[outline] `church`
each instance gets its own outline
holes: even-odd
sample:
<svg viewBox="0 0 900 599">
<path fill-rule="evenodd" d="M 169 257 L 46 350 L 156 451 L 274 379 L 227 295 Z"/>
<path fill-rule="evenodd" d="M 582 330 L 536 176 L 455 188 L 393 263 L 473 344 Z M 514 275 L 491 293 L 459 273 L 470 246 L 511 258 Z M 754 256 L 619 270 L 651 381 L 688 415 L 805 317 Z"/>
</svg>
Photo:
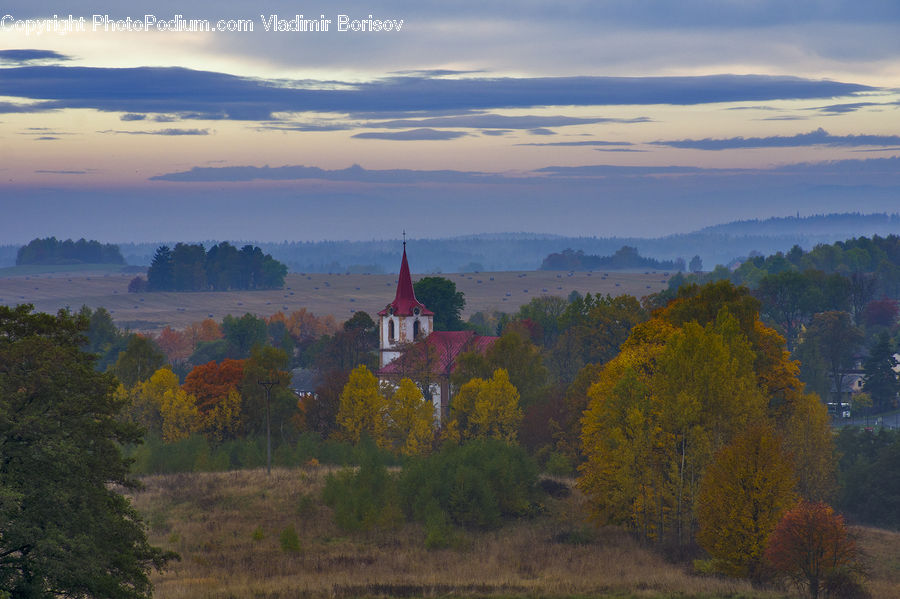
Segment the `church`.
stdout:
<svg viewBox="0 0 900 599">
<path fill-rule="evenodd" d="M 448 418 L 451 395 L 450 376 L 455 369 L 458 356 L 464 353 L 474 351 L 484 353 L 499 337 L 477 335 L 474 331 L 434 331 L 433 326 L 434 313 L 416 298 L 411 278 L 404 240 L 400 272 L 394 300 L 379 312 L 379 337 L 380 367 L 376 374 L 380 380 L 397 384 L 401 378 L 407 377 L 417 382 L 426 398 L 433 402 L 436 421 L 443 422 Z"/>
</svg>

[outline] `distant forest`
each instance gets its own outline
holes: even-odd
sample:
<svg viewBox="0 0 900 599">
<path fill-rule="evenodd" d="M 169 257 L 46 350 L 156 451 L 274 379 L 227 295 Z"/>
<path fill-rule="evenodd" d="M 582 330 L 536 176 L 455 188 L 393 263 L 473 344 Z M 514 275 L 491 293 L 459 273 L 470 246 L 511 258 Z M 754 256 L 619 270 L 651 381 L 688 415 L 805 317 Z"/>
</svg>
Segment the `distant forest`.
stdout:
<svg viewBox="0 0 900 599">
<path fill-rule="evenodd" d="M 129 291 L 216 291 L 282 288 L 288 268 L 257 247 L 247 244 L 239 250 L 226 241 L 211 247 L 207 252 L 201 244 L 178 243 L 172 250 L 167 246 L 159 246 L 147 273 L 146 286 L 139 277 L 130 284 Z"/>
<path fill-rule="evenodd" d="M 35 239 L 18 249 L 16 256 L 16 265 L 59 265 L 82 264 L 126 264 L 118 246 L 113 244 L 103 244 L 94 240 L 88 241 L 82 238 L 77 241 L 70 239 L 63 241 L 59 240 L 54 237 Z"/>
<path fill-rule="evenodd" d="M 656 269 L 685 271 L 685 260 L 681 258 L 663 261 L 640 256 L 636 248 L 624 245 L 611 256 L 586 255 L 582 250 L 575 251 L 570 248 L 558 253 L 554 253 L 545 258 L 539 269 L 544 270 L 563 270 L 574 271 L 606 269 L 615 270 Z"/>
<path fill-rule="evenodd" d="M 541 234 L 517 233 L 477 235 L 438 239 L 411 239 L 409 243 L 411 268 L 418 273 L 436 273 L 538 269 L 548 255 L 570 249 L 589 255 L 610 256 L 625 245 L 634 248 L 643 256 L 662 261 L 688 260 L 698 254 L 704 264 L 731 265 L 747 257 L 785 252 L 795 245 L 808 251 L 817 245 L 862 236 L 900 234 L 900 214 L 875 214 L 865 215 L 856 213 L 739 221 L 705 228 L 694 232 L 657 238 L 595 237 L 571 237 Z M 287 241 L 279 243 L 232 241 L 238 247 L 250 243 L 257 246 L 294 272 L 336 272 L 379 273 L 398 272 L 401 246 L 399 238 L 358 242 L 342 241 L 301 242 Z M 149 266 L 158 247 L 164 243 L 171 248 L 175 243 L 161 241 L 152 243 L 119 243 L 128 265 Z M 10 266 L 17 247 L 0 245 L 0 266 Z M 202 241 L 205 247 L 216 245 L 218 240 Z"/>
</svg>

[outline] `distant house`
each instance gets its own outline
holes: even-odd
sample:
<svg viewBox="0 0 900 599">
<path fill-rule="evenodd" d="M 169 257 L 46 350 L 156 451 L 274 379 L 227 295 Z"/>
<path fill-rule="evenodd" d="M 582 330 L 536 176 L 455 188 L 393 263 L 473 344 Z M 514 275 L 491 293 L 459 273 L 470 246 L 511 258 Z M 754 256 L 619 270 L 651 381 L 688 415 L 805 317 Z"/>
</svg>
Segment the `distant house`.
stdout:
<svg viewBox="0 0 900 599">
<path fill-rule="evenodd" d="M 451 398 L 450 376 L 455 369 L 458 355 L 473 351 L 484 352 L 499 338 L 479 335 L 473 331 L 433 331 L 433 312 L 415 298 L 404 241 L 401 265 L 397 288 L 394 300 L 378 313 L 380 318 L 379 331 L 380 368 L 376 373 L 380 380 L 397 384 L 401 378 L 407 377 L 417 382 L 426 397 L 433 402 L 436 420 L 443 421 L 448 417 Z"/>
</svg>

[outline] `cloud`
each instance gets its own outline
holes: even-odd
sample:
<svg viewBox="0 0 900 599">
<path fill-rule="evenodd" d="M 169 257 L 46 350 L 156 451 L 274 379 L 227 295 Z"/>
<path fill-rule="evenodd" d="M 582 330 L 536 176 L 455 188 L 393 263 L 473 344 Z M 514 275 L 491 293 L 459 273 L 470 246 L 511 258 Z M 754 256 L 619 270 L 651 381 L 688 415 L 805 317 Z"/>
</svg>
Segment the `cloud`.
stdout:
<svg viewBox="0 0 900 599">
<path fill-rule="evenodd" d="M 886 103 L 874 102 L 858 102 L 854 103 L 846 103 L 836 104 L 810 109 L 826 114 L 833 115 L 844 114 L 854 112 L 864 108 L 875 106 L 896 106 L 900 105 L 900 102 L 890 102 Z"/>
<path fill-rule="evenodd" d="M 195 167 L 187 171 L 169 173 L 151 177 L 151 181 L 188 182 L 242 182 L 260 180 L 279 181 L 302 180 L 322 180 L 335 181 L 398 184 L 428 182 L 451 183 L 485 183 L 506 181 L 505 176 L 488 173 L 465 171 L 443 170 L 436 171 L 407 169 L 371 170 L 356 165 L 343 169 L 330 170 L 299 165 L 288 165 L 280 167 L 258 166 Z"/>
<path fill-rule="evenodd" d="M 411 130 L 390 132 L 364 132 L 353 135 L 354 138 L 367 139 L 393 140 L 412 141 L 435 140 L 450 140 L 470 135 L 464 132 L 454 131 L 443 131 L 427 128 L 420 128 Z"/>
<path fill-rule="evenodd" d="M 26 66 L 0 69 L 0 88 L 6 96 L 52 101 L 53 108 L 82 108 L 129 113 L 177 115 L 181 118 L 226 118 L 234 120 L 273 120 L 276 113 L 315 111 L 329 113 L 470 110 L 548 106 L 644 105 L 657 104 L 693 105 L 706 103 L 847 96 L 874 88 L 858 84 L 758 75 L 722 75 L 687 77 L 577 77 L 448 79 L 420 77 L 398 77 L 338 86 L 331 82 L 301 81 L 267 81 L 221 73 L 169 67 L 107 68 L 51 66 Z M 494 121 L 491 127 L 514 128 Z M 411 125 L 395 122 L 396 127 L 404 128 Z M 434 127 L 438 125 L 422 123 L 416 126 Z"/>
<path fill-rule="evenodd" d="M 88 171 L 84 170 L 36 170 L 33 172 L 40 174 L 49 174 L 72 175 L 80 175 L 87 174 Z"/>
<path fill-rule="evenodd" d="M 585 141 L 551 142 L 536 142 L 516 144 L 523 146 L 546 146 L 569 147 L 594 146 L 629 146 L 634 145 L 630 142 L 616 141 L 589 140 Z"/>
<path fill-rule="evenodd" d="M 40 136 L 35 138 L 33 138 L 37 141 L 45 141 L 58 140 L 61 138 L 54 136 Z"/>
<path fill-rule="evenodd" d="M 460 131 L 442 131 L 435 129 L 429 129 L 411 129 L 408 131 L 398 131 L 368 132 L 358 133 L 352 136 L 361 139 L 385 139 L 403 141 L 441 141 L 455 139 L 462 137 L 467 137 L 471 134 Z"/>
<path fill-rule="evenodd" d="M 0 113 L 30 113 L 47 112 L 54 109 L 51 103 L 45 102 L 37 102 L 28 104 L 24 104 L 5 102 L 0 102 Z"/>
<path fill-rule="evenodd" d="M 502 136 L 512 132 L 512 130 L 508 129 L 489 129 L 481 131 L 481 135 L 492 136 Z M 539 144 L 533 144 L 536 145 L 541 145 Z"/>
<path fill-rule="evenodd" d="M 647 150 L 630 148 L 595 148 L 595 151 L 604 152 L 647 152 Z"/>
<path fill-rule="evenodd" d="M 67 61 L 72 59 L 68 56 L 64 55 L 54 51 L 34 49 L 9 49 L 7 50 L 0 50 L 0 63 L 15 64 L 23 65 L 37 62 L 56 61 Z"/>
<path fill-rule="evenodd" d="M 548 136 L 551 135 L 556 135 L 555 131 L 545 128 L 535 128 L 527 131 L 531 134 L 536 135 Z"/>
<path fill-rule="evenodd" d="M 629 119 L 607 118 L 602 117 L 590 118 L 571 117 L 558 115 L 539 116 L 535 115 L 509 116 L 490 113 L 473 115 L 460 115 L 415 119 L 401 119 L 368 123 L 368 126 L 382 128 L 402 128 L 414 126 L 442 128 L 504 129 L 531 129 L 603 123 L 643 123 L 652 121 L 647 117 L 640 117 Z"/>
<path fill-rule="evenodd" d="M 656 141 L 650 143 L 663 146 L 714 151 L 743 148 L 798 147 L 820 145 L 845 147 L 891 145 L 900 143 L 900 136 L 892 135 L 848 135 L 840 136 L 832 135 L 820 128 L 809 133 L 797 134 L 793 136 L 774 136 L 758 138 L 735 137 L 731 138 L 690 140 Z"/>
<path fill-rule="evenodd" d="M 99 131 L 99 133 L 108 133 L 134 135 L 149 135 L 172 136 L 204 136 L 209 135 L 209 129 L 190 129 L 168 128 L 166 129 L 151 131 L 137 131 L 109 130 Z"/>
<path fill-rule="evenodd" d="M 145 120 L 147 117 L 147 115 L 132 113 L 127 113 L 120 116 L 120 120 L 125 121 L 132 121 Z"/>
</svg>

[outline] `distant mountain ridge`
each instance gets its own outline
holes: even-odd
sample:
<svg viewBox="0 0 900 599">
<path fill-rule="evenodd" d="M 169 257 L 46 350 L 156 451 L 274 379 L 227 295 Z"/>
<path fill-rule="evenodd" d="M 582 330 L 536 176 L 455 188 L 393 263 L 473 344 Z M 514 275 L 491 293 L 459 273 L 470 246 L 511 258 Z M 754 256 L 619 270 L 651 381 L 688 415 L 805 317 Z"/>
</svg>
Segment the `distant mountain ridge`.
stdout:
<svg viewBox="0 0 900 599">
<path fill-rule="evenodd" d="M 705 265 L 726 264 L 755 252 L 766 255 L 789 250 L 794 244 L 808 250 L 820 243 L 830 243 L 861 236 L 900 234 L 900 214 L 879 214 L 842 213 L 798 217 L 777 217 L 761 220 L 742 220 L 706 227 L 690 233 L 654 238 L 619 237 L 569 237 L 537 233 L 505 233 L 477 234 L 436 239 L 408 239 L 410 265 L 415 273 L 516 270 L 537 270 L 548 255 L 570 249 L 592 255 L 610 256 L 624 246 L 636 248 L 640 255 L 659 260 L 689 259 L 698 254 Z M 401 239 L 383 239 L 370 241 L 268 242 L 228 240 L 239 245 L 250 243 L 258 246 L 295 272 L 397 272 L 400 261 Z M 118 243 L 128 264 L 148 266 L 157 248 L 168 240 L 155 243 Z M 0 246 L 0 267 L 13 264 L 18 246 Z M 207 249 L 218 241 L 209 240 L 202 242 Z"/>
</svg>

